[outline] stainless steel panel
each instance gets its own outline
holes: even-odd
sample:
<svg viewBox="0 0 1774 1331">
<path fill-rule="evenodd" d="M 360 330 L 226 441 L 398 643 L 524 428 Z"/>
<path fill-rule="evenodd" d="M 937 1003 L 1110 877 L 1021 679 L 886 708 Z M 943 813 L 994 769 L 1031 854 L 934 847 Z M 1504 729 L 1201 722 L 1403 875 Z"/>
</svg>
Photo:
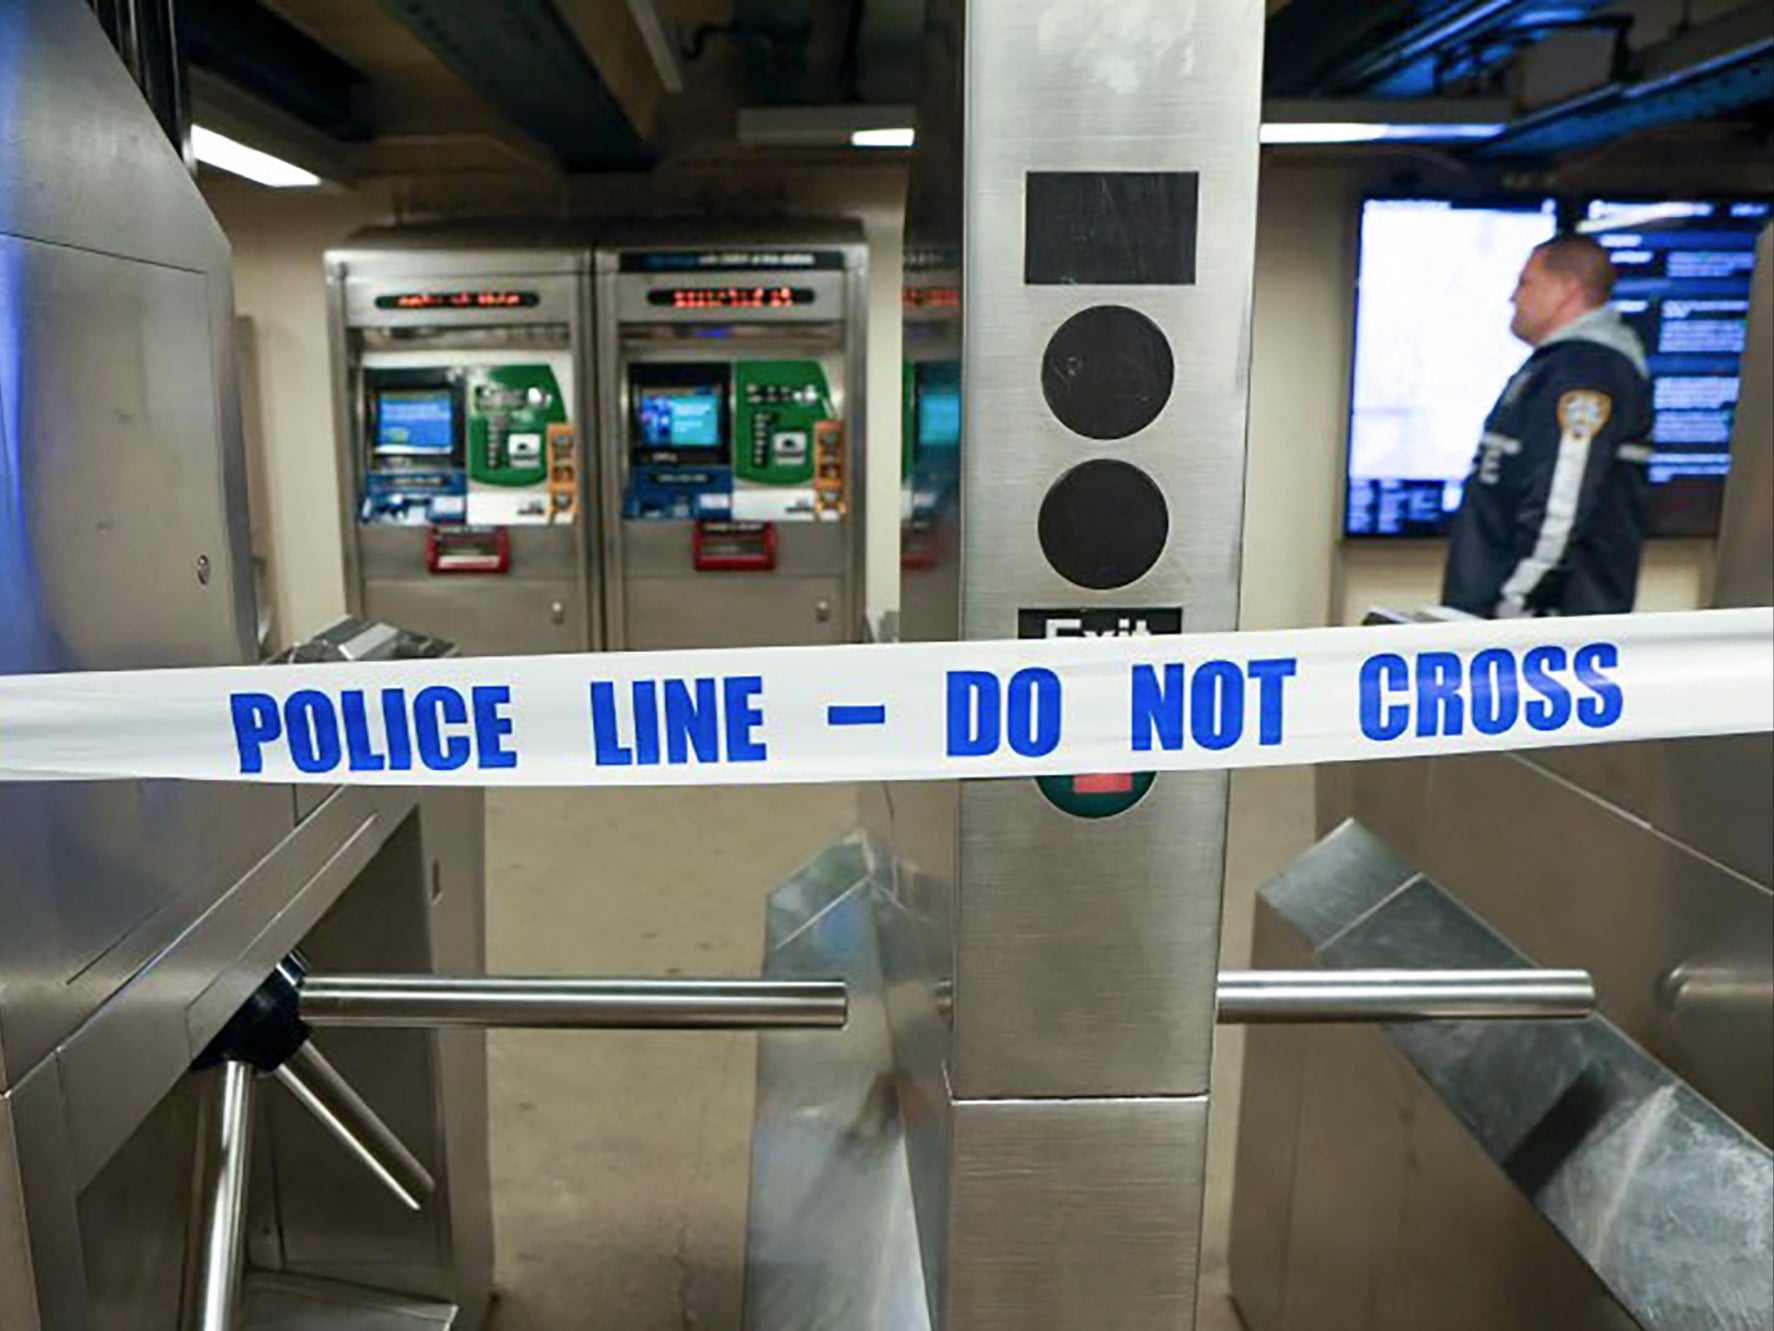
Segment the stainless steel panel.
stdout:
<svg viewBox="0 0 1774 1331">
<path fill-rule="evenodd" d="M 972 782 L 961 789 L 962 904 L 957 914 L 953 1077 L 958 1098 L 976 1098 L 983 1090 L 1005 1095 L 1179 1094 L 1205 1088 L 1211 1043 L 1228 779 L 1224 773 L 1166 773 L 1134 808 L 1111 819 L 1075 819 L 1050 804 L 1032 781 Z"/>
<path fill-rule="evenodd" d="M 28 1331 L 38 1326 L 38 1306 L 31 1252 L 30 1219 L 19 1151 L 20 1145 L 10 1097 L 0 1093 L 0 1324 Z"/>
<path fill-rule="evenodd" d="M 946 1326 L 961 1331 L 1029 1331 L 1033 1328 L 1117 1327 L 1123 1331 L 1190 1327 L 1194 1324 L 1208 1103 L 1200 1097 L 1132 1100 L 957 1101 L 954 1106 L 954 1149 Z"/>
<path fill-rule="evenodd" d="M 0 232 L 58 242 L 94 252 L 133 256 L 157 265 L 204 270 L 223 280 L 228 266 L 226 241 L 189 174 L 88 7 L 59 0 L 12 0 L 0 14 L 0 86 L 7 90 L 7 115 L 0 123 L 0 157 L 8 180 L 29 185 L 0 190 Z"/>
<path fill-rule="evenodd" d="M 0 7 L 0 145 L 0 632 L 0 672 L 235 664 L 257 659 L 242 452 L 230 343 L 233 321 L 227 244 L 88 7 L 75 0 L 26 0 Z M 0 1209 L 0 1322 L 10 1331 L 172 1327 L 177 1316 L 177 1248 L 189 1195 L 191 1155 L 181 1087 L 193 1055 L 386 838 L 393 811 L 414 808 L 412 792 L 334 792 L 298 829 L 289 789 L 170 783 L 10 785 L 0 797 Z M 465 1193 L 485 1204 L 484 1064 L 476 1180 L 473 1094 L 450 1099 L 450 1146 Z M 453 803 L 445 843 L 473 854 L 472 910 L 479 911 L 478 810 Z M 465 1288 L 486 1284 L 491 1236 L 464 1235 Z M 472 1197 L 452 1200 L 452 1226 L 474 1210 Z"/>
<path fill-rule="evenodd" d="M 954 903 L 952 862 L 933 872 L 931 856 L 953 852 L 952 827 L 953 783 L 893 784 L 877 788 L 893 840 L 882 841 L 876 860 L 874 919 L 884 977 L 884 999 L 892 1037 L 896 1081 L 901 1101 L 912 1108 L 905 1116 L 905 1143 L 917 1222 L 924 1281 L 932 1293 L 933 1316 L 941 1319 L 948 1247 L 953 1105 L 949 1072 L 954 991 Z M 921 842 L 921 830 L 933 839 Z"/>
<path fill-rule="evenodd" d="M 1385 1318 L 1373 1324 L 1376 1331 L 1493 1331 L 1504 1327 L 1524 1331 L 1635 1331 L 1640 1325 L 1612 1296 L 1590 1268 L 1576 1259 L 1562 1237 L 1535 1214 L 1532 1202 L 1499 1178 L 1494 1163 L 1424 1089 L 1392 1123 L 1403 1138 L 1399 1159 L 1406 1163 L 1402 1208 L 1388 1223 L 1388 1234 L 1396 1234 L 1395 1285 L 1388 1293 Z M 1362 1067 L 1390 1055 L 1371 1038 Z M 1350 1049 L 1351 1065 L 1362 1056 Z"/>
<path fill-rule="evenodd" d="M 721 572 L 697 573 L 692 566 L 692 537 L 695 523 L 686 521 L 639 521 L 623 523 L 622 539 L 625 568 L 630 578 L 659 578 L 680 577 L 714 584 L 724 580 Z M 816 576 L 842 578 L 848 533 L 844 523 L 817 523 L 798 522 L 777 524 L 777 564 L 772 574 L 783 577 Z"/>
<path fill-rule="evenodd" d="M 452 1305 L 462 1331 L 480 1326 L 490 1296 L 491 1219 L 489 1206 L 485 1043 L 479 1032 L 329 1031 L 321 1038 L 327 1056 L 433 1176 L 437 1189 L 420 1213 L 405 1209 L 288 1096 L 267 1095 L 263 1122 L 269 1145 L 264 1187 L 273 1202 L 277 1241 L 272 1257 L 288 1272 L 396 1289 Z M 484 862 L 478 792 L 435 792 L 397 828 L 351 886 L 301 938 L 303 953 L 317 966 L 476 974 L 484 972 Z"/>
<path fill-rule="evenodd" d="M 266 1096 L 263 1127 L 273 1144 L 273 1188 L 287 1271 L 449 1297 L 445 1226 L 448 1182 L 441 1159 L 441 1117 L 426 1091 L 434 1074 L 435 1038 L 430 1033 L 329 1031 L 320 1037 L 329 1060 L 436 1179 L 440 1192 L 426 1209 L 415 1213 L 401 1205 L 289 1095 Z M 302 942 L 303 955 L 318 969 L 380 967 L 397 972 L 430 968 L 426 926 L 428 879 L 417 819 L 408 819 Z"/>
<path fill-rule="evenodd" d="M 832 846 L 772 893 L 768 911 L 764 976 L 776 981 L 841 975 L 852 992 L 852 1020 L 842 1033 L 771 1033 L 760 1039 L 744 1322 L 749 1331 L 922 1331 L 930 1326 L 906 1156 L 902 1096 L 895 1094 L 893 1053 L 882 999 L 880 962 L 871 921 L 879 867 L 866 842 L 856 837 Z"/>
<path fill-rule="evenodd" d="M 1253 1331 L 1279 1331 L 1288 1284 L 1291 1226 L 1301 1155 L 1305 1081 L 1318 1032 L 1284 1027 L 1250 1030 L 1245 1039 L 1228 1260 L 1232 1292 L 1246 1325 Z M 1270 966 L 1311 965 L 1312 950 L 1276 911 L 1258 907 L 1253 924 L 1252 956 Z"/>
<path fill-rule="evenodd" d="M 860 583 L 847 581 L 847 552 L 855 535 L 848 520 L 835 523 L 779 523 L 776 569 L 768 571 L 696 571 L 692 566 L 692 522 L 628 521 L 619 523 L 623 576 L 621 640 L 627 650 L 841 643 L 852 641 L 855 621 L 853 598 L 861 594 Z"/>
<path fill-rule="evenodd" d="M 579 589 L 574 582 L 466 575 L 455 577 L 426 577 L 414 580 L 371 579 L 364 586 L 364 608 L 368 616 L 432 635 L 447 636 L 457 644 L 461 656 L 505 655 L 545 652 L 574 652 L 584 650 L 586 630 Z"/>
<path fill-rule="evenodd" d="M 769 573 L 720 572 L 669 578 L 630 578 L 626 591 L 626 650 L 654 650 L 799 644 L 835 644 L 847 641 L 843 583 L 836 577 L 798 577 Z"/>
<path fill-rule="evenodd" d="M 189 926 L 172 947 L 65 1040 L 55 1056 L 64 1102 L 61 1110 L 80 1187 L 87 1185 L 161 1098 L 179 1081 L 189 1063 L 300 935 L 300 930 L 331 902 L 388 832 L 371 811 L 401 804 L 411 796 L 395 791 L 390 799 L 335 798 Z"/>
<path fill-rule="evenodd" d="M 454 1305 L 323 1281 L 257 1273 L 249 1276 L 240 1331 L 466 1331 L 468 1324 Z"/>
<path fill-rule="evenodd" d="M 1397 1059 L 1362 1062 L 1370 1076 L 1354 1081 L 1339 1072 L 1363 1047 L 1366 1031 L 1322 1030 L 1302 1034 L 1299 1046 L 1305 1057 L 1289 1212 L 1281 1218 L 1288 1260 L 1278 1325 L 1292 1331 L 1370 1331 L 1384 1323 L 1391 1277 L 1397 1265 L 1397 1216 L 1410 1171 L 1399 1110 L 1413 1101 L 1408 1072 Z"/>
<path fill-rule="evenodd" d="M 972 0 L 965 15 L 964 445 L 961 636 L 1014 637 L 1019 607 L 1084 604 L 1180 604 L 1189 630 L 1233 629 L 1237 619 L 1263 10 L 1257 2 L 1042 5 Z M 962 791 L 955 1081 L 958 1097 L 1197 1094 L 1207 1089 L 1226 791 L 1222 777 L 1163 777 L 1132 812 L 1097 824 L 1065 817 L 1024 783 L 982 783 Z M 1201 185 L 1194 286 L 1027 286 L 1024 279 L 1024 178 L 1030 171 L 1195 171 Z M 1057 421 L 1039 391 L 1042 357 L 1050 335 L 1070 315 L 1103 302 L 1131 305 L 1153 320 L 1168 338 L 1176 366 L 1175 390 L 1146 430 L 1119 444 L 1088 444 Z M 1171 514 L 1168 543 L 1151 572 L 1115 592 L 1083 592 L 1052 569 L 1038 544 L 1035 516 L 1051 483 L 1085 458 L 1111 456 L 1138 464 L 1166 494 Z"/>
<path fill-rule="evenodd" d="M 1350 922 L 1375 909 L 1419 875 L 1416 868 L 1392 852 L 1388 845 L 1361 823 L 1347 821 L 1315 846 L 1311 857 L 1296 862 L 1263 888 L 1265 899 L 1286 916 L 1294 931 L 1313 948 L 1326 944 Z"/>
<path fill-rule="evenodd" d="M 0 79 L 8 89 L 0 241 L 0 670 L 9 672 L 223 664 L 255 659 L 241 446 L 228 343 L 232 324 L 225 242 L 86 7 L 30 0 L 0 16 Z M 155 783 L 12 785 L 0 794 L 0 913 L 8 922 L 0 937 L 0 1087 L 13 1083 L 175 936 L 185 921 L 242 873 L 294 818 L 287 791 Z M 128 209 L 103 204 L 127 196 Z"/>
<path fill-rule="evenodd" d="M 1774 1140 L 1774 894 L 1531 762 L 1502 754 L 1396 765 L 1382 785 L 1363 779 L 1356 816 L 1390 841 L 1414 840 L 1413 858 L 1501 931 L 1548 964 L 1580 963 L 1594 973 L 1604 1013 L 1766 1143 Z M 1398 808 L 1388 793 L 1413 778 L 1424 797 Z M 1763 829 L 1768 786 L 1762 786 Z"/>
<path fill-rule="evenodd" d="M 1240 1155 L 1259 1162 L 1278 1147 L 1294 1159 L 1284 1203 L 1290 1234 L 1282 1252 L 1238 1226 L 1233 1270 L 1255 1331 L 1277 1328 L 1556 1327 L 1752 1328 L 1774 1319 L 1774 1155 L 1608 1023 L 1595 1020 L 1539 1026 L 1483 1022 L 1393 1027 L 1382 1037 L 1351 1030 L 1285 1044 L 1253 1040 Z M 1322 905 L 1294 916 L 1314 869 L 1333 902 L 1347 862 L 1319 847 L 1294 866 L 1288 903 L 1264 890 L 1257 960 L 1294 965 L 1303 946 L 1328 970 L 1413 963 L 1446 966 L 1526 965 L 1527 957 L 1423 875 L 1373 906 L 1344 896 L 1341 921 Z M 1303 1068 L 1293 1120 L 1275 1118 L 1252 1093 L 1289 1082 L 1288 1059 Z M 1258 1163 L 1258 1214 L 1271 1210 L 1278 1191 L 1272 1167 Z M 1286 1291 L 1278 1313 L 1271 1290 Z"/>
<path fill-rule="evenodd" d="M 30 1277 L 35 1283 L 39 1318 L 46 1331 L 85 1327 L 91 1315 L 78 1203 L 81 1181 L 76 1178 L 74 1155 L 66 1121 L 65 1100 L 57 1063 L 47 1059 L 6 1094 L 16 1139 L 30 1250 Z M 34 1331 L 34 1324 L 27 1322 L 22 1331 Z"/>
<path fill-rule="evenodd" d="M 1515 761 L 1542 768 L 1655 827 L 1657 831 L 1762 884 L 1774 886 L 1774 842 L 1765 825 L 1768 792 L 1774 791 L 1774 736 L 1764 734 L 1715 738 L 1576 747 L 1518 756 Z"/>
</svg>

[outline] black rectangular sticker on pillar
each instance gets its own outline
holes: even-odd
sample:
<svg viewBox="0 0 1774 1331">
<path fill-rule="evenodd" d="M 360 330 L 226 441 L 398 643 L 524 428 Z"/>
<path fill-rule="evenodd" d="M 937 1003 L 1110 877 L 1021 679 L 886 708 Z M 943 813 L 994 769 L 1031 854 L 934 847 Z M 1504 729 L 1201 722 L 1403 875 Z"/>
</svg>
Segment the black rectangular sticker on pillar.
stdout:
<svg viewBox="0 0 1774 1331">
<path fill-rule="evenodd" d="M 1199 189 L 1197 172 L 1029 172 L 1025 181 L 1025 282 L 1032 285 L 1191 285 L 1195 282 Z"/>
</svg>

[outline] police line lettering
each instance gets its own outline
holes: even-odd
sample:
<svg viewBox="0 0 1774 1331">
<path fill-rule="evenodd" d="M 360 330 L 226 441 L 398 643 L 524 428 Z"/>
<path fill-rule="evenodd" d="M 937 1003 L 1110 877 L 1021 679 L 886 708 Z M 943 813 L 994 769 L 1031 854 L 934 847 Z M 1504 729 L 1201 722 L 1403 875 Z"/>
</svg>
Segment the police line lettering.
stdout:
<svg viewBox="0 0 1774 1331">
<path fill-rule="evenodd" d="M 1046 638 L 983 642 L 466 659 L 0 677 L 0 779 L 174 778 L 247 781 L 462 785 L 609 785 L 901 780 L 1233 768 L 1774 730 L 1774 610 L 1754 609 L 1561 620 L 1526 620 L 1255 633 Z"/>
</svg>

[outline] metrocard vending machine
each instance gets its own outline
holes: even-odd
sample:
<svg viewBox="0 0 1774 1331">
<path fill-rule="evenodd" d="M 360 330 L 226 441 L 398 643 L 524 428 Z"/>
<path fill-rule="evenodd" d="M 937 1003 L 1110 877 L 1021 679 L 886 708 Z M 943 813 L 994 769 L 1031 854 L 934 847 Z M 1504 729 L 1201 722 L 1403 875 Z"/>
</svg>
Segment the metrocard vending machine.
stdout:
<svg viewBox="0 0 1774 1331">
<path fill-rule="evenodd" d="M 356 613 L 452 640 L 468 655 L 588 650 L 599 646 L 599 589 L 592 571 L 594 504 L 588 503 L 583 364 L 588 356 L 588 266 L 584 251 L 421 248 L 391 232 L 327 257 L 335 345 L 336 409 L 349 593 Z"/>
<path fill-rule="evenodd" d="M 603 567 L 606 629 L 611 647 L 631 649 L 842 642 L 859 638 L 862 609 L 862 332 L 865 252 L 858 229 L 833 227 L 822 240 L 694 247 L 608 246 L 595 255 L 599 336 L 601 474 L 606 520 Z"/>
</svg>

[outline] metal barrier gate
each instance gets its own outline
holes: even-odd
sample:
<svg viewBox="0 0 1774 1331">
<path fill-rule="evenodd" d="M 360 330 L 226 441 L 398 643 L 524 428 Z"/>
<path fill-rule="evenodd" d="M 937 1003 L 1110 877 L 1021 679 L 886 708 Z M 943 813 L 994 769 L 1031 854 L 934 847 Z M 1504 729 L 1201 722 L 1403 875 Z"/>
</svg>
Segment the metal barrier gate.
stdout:
<svg viewBox="0 0 1774 1331">
<path fill-rule="evenodd" d="M 830 851 L 772 899 L 766 973 L 774 979 L 841 973 L 851 986 L 852 1024 L 843 1037 L 766 1036 L 761 1057 L 747 1295 L 751 1331 L 1040 1331 L 1093 1327 L 1174 1331 L 1194 1324 L 1214 1024 L 1218 1021 L 1377 1021 L 1584 1016 L 1594 999 L 1583 973 L 1216 973 L 1228 789 L 1226 773 L 1121 774 L 882 787 L 871 800 L 870 831 Z M 1229 630 L 1237 626 L 1263 5 L 959 0 L 932 6 L 907 232 L 908 445 L 900 637 L 921 640 Z M 951 394 L 960 397 L 959 428 L 935 429 Z"/>
</svg>

